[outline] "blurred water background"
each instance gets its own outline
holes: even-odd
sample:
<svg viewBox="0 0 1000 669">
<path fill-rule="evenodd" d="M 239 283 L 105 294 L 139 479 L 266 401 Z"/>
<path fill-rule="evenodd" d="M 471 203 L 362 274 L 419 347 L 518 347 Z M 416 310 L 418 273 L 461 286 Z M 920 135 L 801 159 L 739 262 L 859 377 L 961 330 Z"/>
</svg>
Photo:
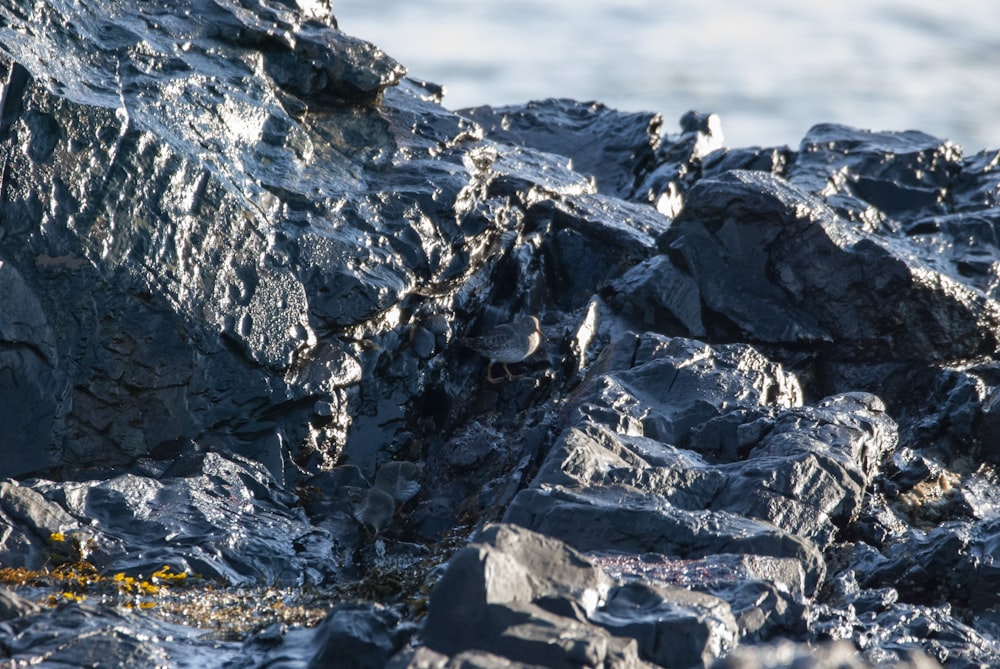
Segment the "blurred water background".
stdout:
<svg viewBox="0 0 1000 669">
<path fill-rule="evenodd" d="M 812 124 L 832 121 L 876 130 L 920 130 L 962 145 L 965 155 L 1000 146 L 1000 2 L 990 0 L 846 0 L 819 3 L 796 0 L 712 0 L 679 2 L 668 0 L 503 0 L 333 0 L 333 10 L 343 31 L 373 42 L 406 66 L 411 76 L 446 86 L 445 106 L 453 110 L 482 104 L 505 105 L 552 97 L 596 100 L 623 111 L 655 111 L 664 114 L 667 132 L 677 132 L 677 119 L 689 109 L 720 114 L 727 147 L 790 145 L 794 149 Z"/>
</svg>

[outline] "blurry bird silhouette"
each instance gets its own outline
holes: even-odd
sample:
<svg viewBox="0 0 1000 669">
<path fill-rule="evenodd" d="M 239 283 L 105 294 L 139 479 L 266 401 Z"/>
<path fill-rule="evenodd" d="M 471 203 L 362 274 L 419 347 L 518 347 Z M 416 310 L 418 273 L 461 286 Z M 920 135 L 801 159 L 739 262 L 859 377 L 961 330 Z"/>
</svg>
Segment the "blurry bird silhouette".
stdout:
<svg viewBox="0 0 1000 669">
<path fill-rule="evenodd" d="M 393 461 L 384 464 L 378 469 L 373 486 L 382 489 L 391 495 L 397 503 L 402 504 L 415 497 L 421 487 L 418 479 L 422 473 L 422 465 L 407 461 Z"/>
<path fill-rule="evenodd" d="M 391 525 L 398 506 L 414 498 L 421 488 L 419 480 L 423 469 L 422 464 L 405 461 L 395 461 L 386 463 L 379 467 L 372 486 L 353 503 L 355 519 L 377 536 Z"/>
<path fill-rule="evenodd" d="M 396 503 L 392 496 L 384 490 L 373 486 L 361 497 L 360 502 L 355 505 L 354 516 L 365 528 L 370 530 L 374 536 L 378 536 L 381 532 L 389 526 L 395 513 Z"/>
</svg>

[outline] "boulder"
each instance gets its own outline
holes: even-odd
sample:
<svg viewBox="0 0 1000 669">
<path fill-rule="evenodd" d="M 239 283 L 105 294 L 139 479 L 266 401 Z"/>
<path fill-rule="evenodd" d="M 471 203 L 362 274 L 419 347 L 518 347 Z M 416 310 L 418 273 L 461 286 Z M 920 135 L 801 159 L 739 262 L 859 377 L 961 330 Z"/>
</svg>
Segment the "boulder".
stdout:
<svg viewBox="0 0 1000 669">
<path fill-rule="evenodd" d="M 42 608 L 39 604 L 20 596 L 13 592 L 5 588 L 0 588 L 0 622 L 4 622 L 32 615 L 41 612 Z"/>
<path fill-rule="evenodd" d="M 650 165 L 660 142 L 661 116 L 647 112 L 623 113 L 596 102 L 587 104 L 565 99 L 548 99 L 515 106 L 501 107 L 484 106 L 460 110 L 460 114 L 473 120 L 482 127 L 487 136 L 501 142 L 563 156 L 571 160 L 572 167 L 577 173 L 591 177 L 595 180 L 599 192 L 619 198 L 628 198 L 636 189 L 635 178 Z"/>
<path fill-rule="evenodd" d="M 867 233 L 839 217 L 827 204 L 778 177 L 760 172 L 732 171 L 715 178 L 700 180 L 690 191 L 684 211 L 660 240 L 663 250 L 698 284 L 709 337 L 811 347 L 837 360 L 868 361 L 941 361 L 996 354 L 1000 307 L 983 294 L 907 256 L 906 246 L 898 240 Z"/>
<path fill-rule="evenodd" d="M 322 582 L 336 572 L 336 566 L 329 562 L 334 544 L 328 530 L 311 525 L 291 494 L 280 490 L 265 468 L 258 463 L 228 459 L 215 453 L 182 455 L 173 462 L 147 461 L 145 471 L 117 474 L 90 472 L 93 477 L 74 481 L 34 480 L 28 486 L 9 482 L 0 484 L 0 518 L 9 528 L 0 549 L 0 557 L 5 565 L 39 569 L 60 555 L 58 562 L 91 561 L 108 577 L 119 572 L 142 579 L 168 565 L 175 573 L 191 573 L 212 581 L 231 584 Z M 347 532 L 339 536 L 346 551 L 351 545 Z"/>
<path fill-rule="evenodd" d="M 734 646 L 737 626 L 726 602 L 710 595 L 681 589 L 630 583 L 616 584 L 587 558 L 558 541 L 511 525 L 496 525 L 486 528 L 475 543 L 455 554 L 433 592 L 423 638 L 430 649 L 452 656 L 471 650 L 485 651 L 517 661 L 546 666 L 600 666 L 610 661 L 630 666 L 704 666 Z"/>
<path fill-rule="evenodd" d="M 308 666 L 318 668 L 334 666 L 360 669 L 385 666 L 400 644 L 394 631 L 400 620 L 390 612 L 371 605 L 346 603 L 335 606 L 317 628 L 313 641 L 316 650 Z"/>
</svg>

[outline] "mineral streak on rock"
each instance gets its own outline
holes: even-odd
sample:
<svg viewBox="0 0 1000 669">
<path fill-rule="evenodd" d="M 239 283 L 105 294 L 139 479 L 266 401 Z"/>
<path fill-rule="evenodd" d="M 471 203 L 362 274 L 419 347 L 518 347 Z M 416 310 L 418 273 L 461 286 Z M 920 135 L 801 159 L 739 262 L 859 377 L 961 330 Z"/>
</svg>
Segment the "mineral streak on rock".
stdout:
<svg viewBox="0 0 1000 669">
<path fill-rule="evenodd" d="M 1000 162 L 995 151 L 964 158 L 960 148 L 920 132 L 874 132 L 821 123 L 796 147 L 726 148 L 718 116 L 689 111 L 675 129 L 659 115 L 560 99 L 449 112 L 440 85 L 417 81 L 379 48 L 339 31 L 328 3 L 286 0 L 189 0 L 182 3 L 0 0 L 0 477 L 0 581 L 20 592 L 0 595 L 0 648 L 15 663 L 151 665 L 431 666 L 873 666 L 1000 666 L 997 623 L 1000 435 Z M 113 608 L 94 584 L 139 584 L 169 592 L 168 575 L 212 586 L 187 595 L 225 606 L 252 592 L 294 593 L 245 636 L 262 601 L 230 615 L 241 623 L 205 636 L 205 621 Z M 525 314 L 539 315 L 547 339 L 509 383 L 485 384 L 481 360 L 458 340 Z M 263 621 L 314 623 L 318 605 L 330 613 L 315 629 L 265 625 Z M 357 514 L 372 489 L 379 512 Z M 58 573 L 73 581 L 66 595 L 51 584 Z"/>
</svg>

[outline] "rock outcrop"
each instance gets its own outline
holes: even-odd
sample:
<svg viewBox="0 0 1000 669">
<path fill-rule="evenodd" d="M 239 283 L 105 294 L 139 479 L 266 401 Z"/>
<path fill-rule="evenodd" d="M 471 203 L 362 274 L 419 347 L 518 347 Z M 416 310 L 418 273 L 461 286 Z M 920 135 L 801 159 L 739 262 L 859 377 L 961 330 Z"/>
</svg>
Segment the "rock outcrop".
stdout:
<svg viewBox="0 0 1000 669">
<path fill-rule="evenodd" d="M 689 112 L 674 133 L 662 117 L 562 99 L 449 112 L 439 86 L 415 80 L 377 47 L 342 33 L 324 3 L 283 1 L 85 2 L 0 0 L 0 566 L 14 591 L 1 593 L 0 656 L 16 662 L 180 666 L 192 658 L 213 665 L 446 667 L 551 666 L 986 666 L 1000 664 L 996 555 L 1000 532 L 997 440 L 1000 436 L 1000 153 L 963 157 L 959 147 L 918 132 L 878 133 L 828 124 L 815 126 L 797 147 L 727 149 L 717 116 Z M 315 601 L 328 616 L 316 626 L 250 625 L 266 598 L 229 620 L 239 637 L 205 636 L 206 621 L 73 592 L 40 592 L 39 574 L 83 565 L 92 584 L 106 578 L 150 593 L 186 577 L 213 592 L 271 587 L 296 596 L 269 612 Z M 486 360 L 455 343 L 526 314 L 539 316 L 547 341 L 502 384 L 486 383 Z M 372 482 L 381 466 L 417 462 L 407 494 L 394 497 Z M 375 489 L 386 504 L 377 523 L 357 520 Z"/>
</svg>

